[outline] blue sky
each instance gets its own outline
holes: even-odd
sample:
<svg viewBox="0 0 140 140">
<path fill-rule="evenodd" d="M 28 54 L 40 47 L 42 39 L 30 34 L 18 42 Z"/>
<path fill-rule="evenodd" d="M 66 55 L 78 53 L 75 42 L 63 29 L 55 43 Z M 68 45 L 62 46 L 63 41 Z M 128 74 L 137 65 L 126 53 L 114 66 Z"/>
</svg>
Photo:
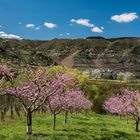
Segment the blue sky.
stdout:
<svg viewBox="0 0 140 140">
<path fill-rule="evenodd" d="M 57 38 L 85 38 L 89 36 L 102 36 L 108 38 L 114 37 L 133 36 L 140 36 L 140 0 L 0 0 L 0 37 L 18 38 L 33 39 L 41 39 L 41 40 Z"/>
</svg>

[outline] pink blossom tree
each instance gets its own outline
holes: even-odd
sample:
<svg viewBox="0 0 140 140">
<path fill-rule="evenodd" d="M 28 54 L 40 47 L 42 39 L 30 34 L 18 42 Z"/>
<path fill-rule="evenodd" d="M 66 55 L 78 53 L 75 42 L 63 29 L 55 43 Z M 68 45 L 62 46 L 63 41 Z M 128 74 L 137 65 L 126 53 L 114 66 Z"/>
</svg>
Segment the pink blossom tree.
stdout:
<svg viewBox="0 0 140 140">
<path fill-rule="evenodd" d="M 81 112 L 83 110 L 90 109 L 92 105 L 92 104 L 89 100 L 85 98 L 84 93 L 83 95 L 82 91 L 76 89 L 72 89 L 67 91 L 62 94 L 57 94 L 53 96 L 49 97 L 48 102 L 48 107 L 46 108 L 50 108 L 49 109 L 53 115 L 53 129 L 55 130 L 56 115 L 62 112 L 64 112 L 65 116 L 64 117 L 64 123 L 67 123 L 67 119 L 68 113 L 69 111 L 73 111 L 74 112 L 79 111 Z"/>
<path fill-rule="evenodd" d="M 127 89 L 122 89 L 121 94 L 112 95 L 109 99 L 105 101 L 103 105 L 104 109 L 114 114 L 114 113 L 117 114 L 123 114 L 132 115 L 136 123 L 135 122 L 136 126 L 136 130 L 138 133 L 139 129 L 138 126 L 139 128 L 140 116 L 140 92 L 137 90 L 130 89 L 126 88 Z"/>
<path fill-rule="evenodd" d="M 10 88 L 5 90 L 5 93 L 12 95 L 19 99 L 22 104 L 23 108 L 27 115 L 27 134 L 31 135 L 32 133 L 32 113 L 41 107 L 48 98 L 49 97 L 55 94 L 59 93 L 63 93 L 63 90 L 64 92 L 67 87 L 67 89 L 71 87 L 75 86 L 75 82 L 71 82 L 76 80 L 68 73 L 62 71 L 54 75 L 51 74 L 46 72 L 46 69 L 41 69 L 36 73 L 34 75 L 32 71 L 30 74 L 32 75 L 33 74 L 33 76 L 29 76 L 29 77 L 33 77 L 32 79 L 28 78 L 30 79 L 26 82 L 24 80 L 23 84 L 21 81 L 18 81 L 22 83 L 22 85 L 16 86 L 14 86 Z M 21 80 L 20 77 L 19 79 Z"/>
<path fill-rule="evenodd" d="M 0 68 L 0 107 L 1 121 L 4 121 L 5 120 L 4 117 L 5 116 L 7 111 L 9 110 L 9 106 L 10 106 L 11 112 L 11 117 L 13 112 L 12 107 L 13 107 L 12 104 L 11 105 L 8 101 L 7 103 L 7 96 L 2 94 L 3 88 L 5 83 L 13 84 L 12 83 L 12 81 L 15 76 L 15 73 L 11 72 L 7 65 L 1 65 Z"/>
<path fill-rule="evenodd" d="M 12 72 L 10 70 L 7 65 L 1 65 L 0 68 L 0 86 L 4 80 L 6 80 L 11 81 L 15 74 Z"/>
<path fill-rule="evenodd" d="M 123 104 L 122 95 L 117 94 L 113 94 L 111 97 L 104 102 L 103 107 L 105 110 L 113 114 L 121 114 L 122 112 Z"/>
<path fill-rule="evenodd" d="M 56 116 L 61 113 L 63 109 L 61 108 L 63 108 L 63 104 L 64 100 L 62 99 L 64 99 L 62 95 L 57 94 L 55 95 L 54 95 L 50 97 L 49 98 L 47 104 L 46 108 L 47 106 L 47 110 L 48 110 L 52 113 L 53 117 L 53 130 L 55 130 L 56 126 Z"/>
</svg>

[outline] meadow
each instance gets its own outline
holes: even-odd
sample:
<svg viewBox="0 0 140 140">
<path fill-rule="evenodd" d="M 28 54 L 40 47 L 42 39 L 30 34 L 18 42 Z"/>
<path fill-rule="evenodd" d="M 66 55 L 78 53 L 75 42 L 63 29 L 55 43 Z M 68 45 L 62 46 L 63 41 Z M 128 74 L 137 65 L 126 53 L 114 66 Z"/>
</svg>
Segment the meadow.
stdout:
<svg viewBox="0 0 140 140">
<path fill-rule="evenodd" d="M 0 104 L 0 115 L 1 119 L 0 126 L 0 140 L 140 140 L 140 132 L 138 132 L 138 124 L 140 121 L 139 115 L 140 101 L 139 91 L 135 90 L 139 88 L 139 83 L 126 83 L 118 81 L 93 81 L 86 75 L 77 70 L 66 67 L 59 66 L 55 66 L 48 69 L 41 67 L 37 69 L 26 68 L 18 71 L 18 75 L 5 65 L 0 67 L 0 71 L 2 78 L 0 80 L 1 87 Z M 127 125 L 125 115 L 129 116 L 129 121 Z M 104 115 L 110 112 L 115 115 Z M 133 87 L 134 90 L 132 90 L 126 87 Z M 69 114 L 67 123 L 67 113 Z M 118 95 L 120 97 L 114 99 Z M 120 118 L 120 114 L 124 116 Z M 132 119 L 132 115 L 136 117 Z M 121 95 L 116 93 L 121 92 Z"/>
<path fill-rule="evenodd" d="M 33 135 L 28 137 L 25 133 L 26 127 L 26 118 L 24 117 L 19 118 L 11 119 L 7 115 L 6 121 L 4 122 L 0 122 L 0 140 L 140 140 L 140 134 L 139 132 L 135 132 L 135 127 L 134 123 L 136 123 L 131 119 L 130 118 L 128 124 L 126 124 L 126 120 L 123 116 L 120 120 L 119 116 L 105 115 L 101 115 L 93 113 L 91 113 L 87 115 L 79 114 L 70 115 L 67 124 L 63 124 L 63 114 L 61 114 L 57 116 L 56 128 L 55 132 L 52 128 L 52 123 L 53 119 L 51 114 L 45 114 L 41 115 L 36 113 L 33 117 Z"/>
</svg>

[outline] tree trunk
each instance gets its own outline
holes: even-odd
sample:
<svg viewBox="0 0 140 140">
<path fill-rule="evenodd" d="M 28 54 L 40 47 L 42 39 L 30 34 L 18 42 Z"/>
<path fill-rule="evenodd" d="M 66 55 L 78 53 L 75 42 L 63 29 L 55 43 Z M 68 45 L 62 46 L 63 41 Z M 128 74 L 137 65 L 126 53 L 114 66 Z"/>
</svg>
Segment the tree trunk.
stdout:
<svg viewBox="0 0 140 140">
<path fill-rule="evenodd" d="M 121 116 L 120 114 L 119 117 L 120 121 L 122 117 Z"/>
<path fill-rule="evenodd" d="M 128 124 L 128 115 L 126 115 L 126 124 Z"/>
<path fill-rule="evenodd" d="M 11 119 L 14 119 L 14 115 L 13 106 L 11 104 Z"/>
<path fill-rule="evenodd" d="M 55 130 L 56 124 L 56 114 L 53 114 L 53 130 Z"/>
<path fill-rule="evenodd" d="M 4 117 L 4 113 L 5 112 L 1 111 L 1 120 L 2 122 L 5 121 Z"/>
<path fill-rule="evenodd" d="M 66 124 L 67 123 L 68 111 L 66 111 L 64 117 L 64 124 Z"/>
<path fill-rule="evenodd" d="M 136 132 L 139 132 L 139 122 L 140 120 L 136 120 Z"/>
<path fill-rule="evenodd" d="M 18 117 L 20 117 L 20 112 L 19 108 L 15 107 L 15 110 Z"/>
<path fill-rule="evenodd" d="M 28 135 L 32 135 L 32 113 L 30 109 L 27 111 L 27 133 Z"/>
</svg>

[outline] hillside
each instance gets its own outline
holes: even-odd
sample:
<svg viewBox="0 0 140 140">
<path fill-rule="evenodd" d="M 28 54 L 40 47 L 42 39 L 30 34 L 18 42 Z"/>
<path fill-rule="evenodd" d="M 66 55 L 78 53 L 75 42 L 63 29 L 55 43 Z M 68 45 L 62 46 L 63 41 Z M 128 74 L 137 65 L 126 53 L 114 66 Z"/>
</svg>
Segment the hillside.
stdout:
<svg viewBox="0 0 140 140">
<path fill-rule="evenodd" d="M 96 68 L 111 69 L 115 71 L 128 71 L 140 74 L 140 38 L 122 38 L 106 39 L 102 37 L 89 37 L 86 39 L 54 39 L 50 41 L 28 40 L 16 40 L 0 39 L 0 63 L 4 63 L 20 65 L 26 65 L 26 64 L 38 66 L 39 65 L 47 66 L 48 65 L 58 63 L 56 64 L 61 64 L 80 69 L 81 70 L 87 70 L 92 68 Z"/>
</svg>

